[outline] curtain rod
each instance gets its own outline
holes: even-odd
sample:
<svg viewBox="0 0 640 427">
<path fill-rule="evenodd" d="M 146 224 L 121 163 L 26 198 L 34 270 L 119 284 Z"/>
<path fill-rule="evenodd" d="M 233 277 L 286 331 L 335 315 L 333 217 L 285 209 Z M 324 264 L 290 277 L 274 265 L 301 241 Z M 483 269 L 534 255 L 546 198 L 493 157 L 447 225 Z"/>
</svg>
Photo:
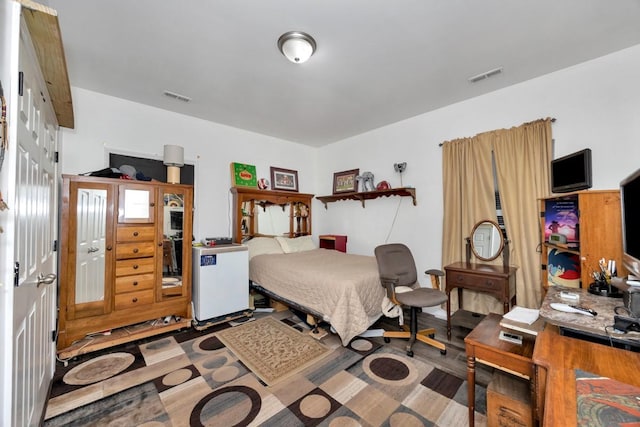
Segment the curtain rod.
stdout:
<svg viewBox="0 0 640 427">
<path fill-rule="evenodd" d="M 556 118 L 551 118 L 550 120 L 553 124 L 556 120 Z M 443 143 L 439 143 L 438 146 L 441 147 L 445 144 Z M 534 122 L 530 122 L 528 123 L 523 123 L 526 124 L 532 123 Z"/>
</svg>

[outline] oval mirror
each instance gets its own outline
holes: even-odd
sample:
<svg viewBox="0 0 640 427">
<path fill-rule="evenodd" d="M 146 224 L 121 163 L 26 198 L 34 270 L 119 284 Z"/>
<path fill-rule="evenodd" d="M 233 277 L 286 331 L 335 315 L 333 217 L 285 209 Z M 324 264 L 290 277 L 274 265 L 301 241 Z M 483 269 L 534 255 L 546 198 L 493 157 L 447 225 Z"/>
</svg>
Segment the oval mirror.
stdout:
<svg viewBox="0 0 640 427">
<path fill-rule="evenodd" d="M 501 253 L 504 247 L 504 238 L 501 230 L 496 222 L 489 220 L 483 220 L 475 225 L 471 234 L 471 248 L 475 256 L 482 261 L 490 261 L 496 259 Z"/>
</svg>

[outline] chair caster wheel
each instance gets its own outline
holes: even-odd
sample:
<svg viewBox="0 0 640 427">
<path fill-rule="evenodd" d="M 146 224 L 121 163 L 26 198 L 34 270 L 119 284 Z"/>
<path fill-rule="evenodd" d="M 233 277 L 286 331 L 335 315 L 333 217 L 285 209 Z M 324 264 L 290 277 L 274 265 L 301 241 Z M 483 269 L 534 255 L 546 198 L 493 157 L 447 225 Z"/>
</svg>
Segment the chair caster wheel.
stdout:
<svg viewBox="0 0 640 427">
<path fill-rule="evenodd" d="M 385 343 L 390 343 L 390 338 L 386 337 L 383 338 Z"/>
<path fill-rule="evenodd" d="M 414 356 L 414 352 L 410 350 L 411 351 L 407 351 L 407 355 L 408 357 L 412 357 Z"/>
<path fill-rule="evenodd" d="M 446 355 L 447 352 L 446 349 L 444 350 L 440 350 L 441 355 Z"/>
</svg>

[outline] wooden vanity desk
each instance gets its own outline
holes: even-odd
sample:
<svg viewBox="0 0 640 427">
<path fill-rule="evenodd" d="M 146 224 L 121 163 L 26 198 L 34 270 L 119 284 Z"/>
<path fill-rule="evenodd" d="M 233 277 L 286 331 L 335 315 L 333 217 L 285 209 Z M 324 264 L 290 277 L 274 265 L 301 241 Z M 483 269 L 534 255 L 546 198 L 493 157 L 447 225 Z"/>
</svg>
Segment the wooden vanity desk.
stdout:
<svg viewBox="0 0 640 427">
<path fill-rule="evenodd" d="M 457 288 L 459 309 L 453 316 L 463 315 L 463 289 L 467 289 L 490 294 L 503 303 L 504 314 L 508 312 L 511 306 L 516 305 L 516 268 L 508 266 L 485 264 L 466 262 L 457 262 L 444 267 L 446 274 L 446 285 L 445 292 L 447 295 L 447 337 L 450 341 L 451 335 L 451 303 L 450 294 L 453 289 Z"/>
</svg>

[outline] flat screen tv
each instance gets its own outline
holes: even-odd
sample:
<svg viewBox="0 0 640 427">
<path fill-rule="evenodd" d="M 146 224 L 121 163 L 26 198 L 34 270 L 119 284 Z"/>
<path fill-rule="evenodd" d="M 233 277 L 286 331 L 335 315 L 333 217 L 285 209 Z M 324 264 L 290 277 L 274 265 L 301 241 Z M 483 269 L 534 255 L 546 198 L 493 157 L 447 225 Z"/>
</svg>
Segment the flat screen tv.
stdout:
<svg viewBox="0 0 640 427">
<path fill-rule="evenodd" d="M 640 169 L 631 175 L 623 180 L 620 185 L 621 199 L 622 223 L 623 253 L 623 264 L 630 274 L 640 279 L 640 178 Z"/>
<path fill-rule="evenodd" d="M 592 174 L 591 149 L 585 149 L 551 161 L 551 189 L 553 193 L 563 193 L 592 188 Z"/>
</svg>

